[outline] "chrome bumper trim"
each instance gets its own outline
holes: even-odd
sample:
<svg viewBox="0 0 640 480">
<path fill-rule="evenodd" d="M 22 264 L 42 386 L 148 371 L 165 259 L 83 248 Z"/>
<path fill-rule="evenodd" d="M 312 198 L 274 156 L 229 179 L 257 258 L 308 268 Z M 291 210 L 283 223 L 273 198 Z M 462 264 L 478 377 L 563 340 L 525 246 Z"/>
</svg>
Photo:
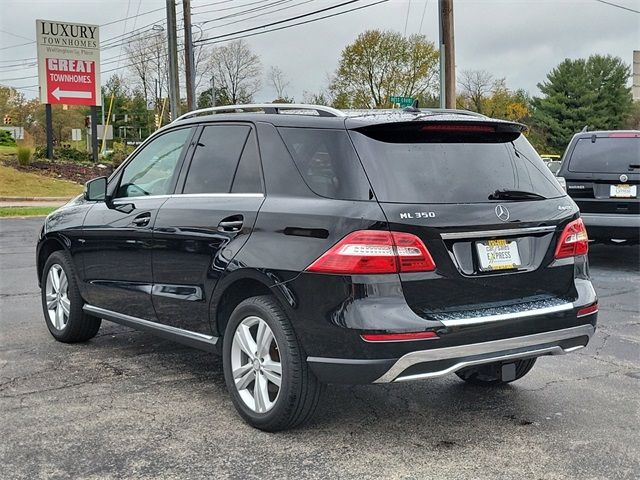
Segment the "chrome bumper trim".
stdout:
<svg viewBox="0 0 640 480">
<path fill-rule="evenodd" d="M 446 240 L 459 239 L 480 238 L 500 236 L 508 236 L 532 234 L 554 232 L 557 226 L 543 226 L 541 227 L 531 227 L 494 230 L 455 232 L 451 232 L 441 233 L 441 237 Z"/>
<path fill-rule="evenodd" d="M 564 304 L 512 313 L 498 314 L 476 317 L 453 319 L 444 319 L 439 321 L 448 327 L 471 325 L 475 324 L 524 318 L 535 316 L 552 314 L 571 310 L 575 308 L 573 303 L 564 303 Z"/>
<path fill-rule="evenodd" d="M 590 339 L 595 330 L 593 326 L 589 324 L 570 328 L 540 333 L 526 336 L 503 339 L 473 344 L 419 351 L 408 353 L 401 358 L 383 375 L 373 383 L 383 383 L 404 381 L 435 377 L 448 374 L 469 366 L 520 358 L 562 354 L 575 350 L 581 346 L 570 347 L 566 351 L 559 345 L 552 345 L 562 341 L 586 336 Z M 402 372 L 413 365 L 423 363 L 434 362 L 449 359 L 459 359 L 455 364 L 442 370 L 415 375 L 401 376 Z M 469 358 L 481 355 L 486 355 L 481 358 Z"/>
</svg>

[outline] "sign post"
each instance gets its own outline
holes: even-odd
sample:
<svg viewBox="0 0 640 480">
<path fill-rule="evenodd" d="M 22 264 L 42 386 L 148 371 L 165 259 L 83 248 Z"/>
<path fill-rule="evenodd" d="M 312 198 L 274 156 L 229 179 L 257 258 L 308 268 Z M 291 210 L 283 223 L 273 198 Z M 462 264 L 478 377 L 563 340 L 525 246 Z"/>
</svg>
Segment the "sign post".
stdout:
<svg viewBox="0 0 640 480">
<path fill-rule="evenodd" d="M 93 159 L 97 162 L 97 136 L 94 130 L 97 126 L 96 115 L 96 106 L 101 106 L 100 75 L 100 56 L 99 27 L 95 25 L 43 20 L 36 20 L 36 30 L 40 102 L 46 104 L 47 122 L 47 153 L 49 158 L 53 157 L 53 138 L 51 110 L 51 104 L 82 105 L 91 106 L 92 126 L 92 147 Z"/>
</svg>

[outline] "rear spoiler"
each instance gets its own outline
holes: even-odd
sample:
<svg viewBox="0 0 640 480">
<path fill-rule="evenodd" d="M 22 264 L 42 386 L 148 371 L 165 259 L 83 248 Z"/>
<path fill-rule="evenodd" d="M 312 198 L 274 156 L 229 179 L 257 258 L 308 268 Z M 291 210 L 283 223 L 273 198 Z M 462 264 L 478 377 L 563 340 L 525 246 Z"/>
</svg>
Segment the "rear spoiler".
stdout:
<svg viewBox="0 0 640 480">
<path fill-rule="evenodd" d="M 352 129 L 373 139 L 389 143 L 500 143 L 511 142 L 528 129 L 525 125 L 514 122 L 483 120 L 437 120 L 379 123 L 356 127 Z"/>
</svg>

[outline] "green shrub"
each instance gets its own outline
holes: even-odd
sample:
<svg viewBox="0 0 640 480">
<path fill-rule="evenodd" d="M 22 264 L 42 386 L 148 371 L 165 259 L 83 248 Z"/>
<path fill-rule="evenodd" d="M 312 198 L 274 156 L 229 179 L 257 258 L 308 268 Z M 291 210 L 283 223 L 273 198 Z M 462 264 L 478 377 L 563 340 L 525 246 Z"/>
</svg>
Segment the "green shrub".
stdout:
<svg viewBox="0 0 640 480">
<path fill-rule="evenodd" d="M 47 150 L 46 146 L 36 146 L 33 154 L 34 158 L 38 159 L 42 159 L 47 158 Z"/>
<path fill-rule="evenodd" d="M 30 148 L 28 147 L 18 147 L 17 150 L 17 156 L 19 165 L 24 166 L 30 165 L 29 164 L 31 159 L 31 155 L 32 153 Z"/>
<path fill-rule="evenodd" d="M 91 162 L 92 158 L 91 154 L 87 152 L 83 151 L 70 147 L 59 147 L 54 149 L 54 156 L 58 159 L 81 163 L 84 162 Z"/>
<path fill-rule="evenodd" d="M 16 144 L 15 140 L 10 132 L 11 131 L 0 129 L 0 146 L 15 146 Z"/>
</svg>

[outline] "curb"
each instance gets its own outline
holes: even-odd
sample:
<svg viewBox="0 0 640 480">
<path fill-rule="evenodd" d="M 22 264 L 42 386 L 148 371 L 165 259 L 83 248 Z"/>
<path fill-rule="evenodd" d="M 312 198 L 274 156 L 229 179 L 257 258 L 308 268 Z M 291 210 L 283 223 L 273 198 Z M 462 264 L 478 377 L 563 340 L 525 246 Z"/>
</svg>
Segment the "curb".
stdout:
<svg viewBox="0 0 640 480">
<path fill-rule="evenodd" d="M 67 202 L 76 196 L 71 197 L 0 197 L 0 202 L 22 201 L 45 202 Z"/>
</svg>

